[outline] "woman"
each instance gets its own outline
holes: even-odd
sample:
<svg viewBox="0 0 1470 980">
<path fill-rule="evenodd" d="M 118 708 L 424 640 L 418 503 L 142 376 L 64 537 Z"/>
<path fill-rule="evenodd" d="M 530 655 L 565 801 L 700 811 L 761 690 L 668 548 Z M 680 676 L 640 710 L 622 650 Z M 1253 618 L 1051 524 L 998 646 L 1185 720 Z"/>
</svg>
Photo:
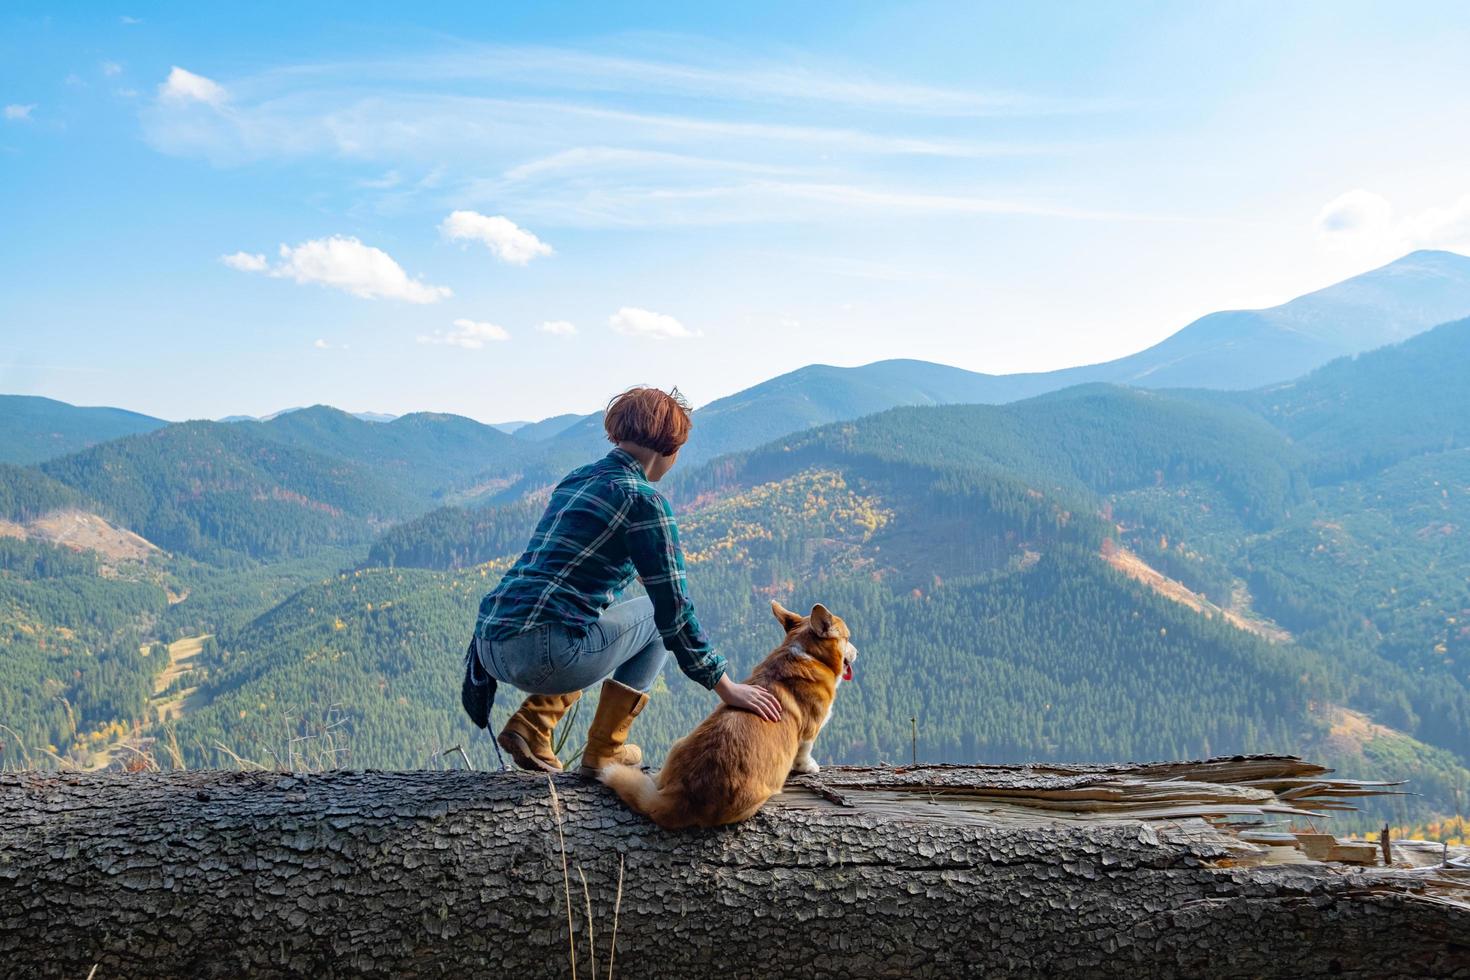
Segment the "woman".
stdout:
<svg viewBox="0 0 1470 980">
<path fill-rule="evenodd" d="M 691 428 L 687 402 L 675 393 L 637 386 L 614 398 L 604 414 L 604 428 L 614 448 L 601 459 L 569 473 L 556 487 L 524 553 L 480 604 L 475 633 L 479 662 L 492 678 L 530 692 L 496 739 L 521 768 L 534 771 L 561 771 L 550 741 L 554 726 L 587 687 L 605 677 L 579 770 L 590 777 L 607 763 L 640 764 L 642 751 L 625 739 L 670 651 L 684 673 L 731 705 L 776 722 L 780 717 L 780 702 L 766 689 L 731 681 L 725 658 L 714 652 L 699 624 L 686 589 L 684 562 L 672 508 L 653 485 L 671 470 Z M 613 604 L 637 575 L 648 595 Z"/>
</svg>

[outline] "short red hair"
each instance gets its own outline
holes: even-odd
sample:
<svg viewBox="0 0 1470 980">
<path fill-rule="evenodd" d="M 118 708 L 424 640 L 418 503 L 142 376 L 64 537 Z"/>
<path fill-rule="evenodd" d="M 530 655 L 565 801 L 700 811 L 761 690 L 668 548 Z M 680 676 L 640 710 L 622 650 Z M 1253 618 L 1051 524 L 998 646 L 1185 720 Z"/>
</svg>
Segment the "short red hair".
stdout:
<svg viewBox="0 0 1470 980">
<path fill-rule="evenodd" d="M 610 442 L 630 442 L 668 456 L 678 451 L 687 440 L 692 424 L 689 404 L 676 388 L 669 392 L 651 387 L 637 386 L 613 397 L 605 412 L 603 424 Z"/>
</svg>

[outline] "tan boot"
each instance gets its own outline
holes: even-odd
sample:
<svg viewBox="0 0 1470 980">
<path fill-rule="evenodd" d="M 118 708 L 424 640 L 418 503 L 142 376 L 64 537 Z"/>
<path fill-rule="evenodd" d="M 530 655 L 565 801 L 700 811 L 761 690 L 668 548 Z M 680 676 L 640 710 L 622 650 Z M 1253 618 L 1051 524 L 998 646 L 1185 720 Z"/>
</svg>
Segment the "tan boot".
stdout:
<svg viewBox="0 0 1470 980">
<path fill-rule="evenodd" d="M 589 729 L 579 771 L 582 775 L 594 778 L 603 766 L 613 763 L 637 766 L 642 760 L 641 748 L 632 744 L 625 744 L 633 721 L 648 701 L 648 695 L 609 678 L 603 683 L 596 713 Z"/>
<path fill-rule="evenodd" d="M 532 695 L 526 698 L 507 722 L 497 738 L 498 744 L 511 754 L 517 767 L 531 771 L 558 772 L 564 769 L 553 751 L 551 736 L 556 724 L 566 712 L 581 696 L 581 691 L 560 695 Z"/>
</svg>

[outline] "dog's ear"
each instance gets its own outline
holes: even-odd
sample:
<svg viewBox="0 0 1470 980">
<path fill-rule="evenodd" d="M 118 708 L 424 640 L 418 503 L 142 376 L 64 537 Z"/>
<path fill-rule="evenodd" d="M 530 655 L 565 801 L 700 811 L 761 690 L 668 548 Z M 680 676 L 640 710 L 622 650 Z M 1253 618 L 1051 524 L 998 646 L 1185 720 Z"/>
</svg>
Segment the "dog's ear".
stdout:
<svg viewBox="0 0 1470 980">
<path fill-rule="evenodd" d="M 773 599 L 771 603 L 772 612 L 784 631 L 789 632 L 799 627 L 802 618 L 784 607 L 777 601 Z"/>
<path fill-rule="evenodd" d="M 825 606 L 819 603 L 813 606 L 810 616 L 810 624 L 813 631 L 816 635 L 825 637 L 831 635 L 834 629 L 833 616 Z"/>
</svg>

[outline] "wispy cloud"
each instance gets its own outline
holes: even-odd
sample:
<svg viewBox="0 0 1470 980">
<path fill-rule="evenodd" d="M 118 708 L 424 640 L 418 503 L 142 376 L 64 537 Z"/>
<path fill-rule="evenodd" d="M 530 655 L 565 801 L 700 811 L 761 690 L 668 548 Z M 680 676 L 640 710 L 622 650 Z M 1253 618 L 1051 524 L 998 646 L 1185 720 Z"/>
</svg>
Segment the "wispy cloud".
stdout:
<svg viewBox="0 0 1470 980">
<path fill-rule="evenodd" d="M 409 276 L 390 255 L 353 237 L 333 236 L 304 242 L 294 247 L 282 244 L 279 249 L 279 262 L 269 265 L 264 255 L 238 252 L 219 258 L 224 264 L 240 271 L 266 274 L 275 278 L 289 278 L 301 284 L 313 283 L 339 289 L 365 299 L 387 298 L 418 304 L 434 303 L 453 295 L 448 287 L 430 285 Z"/>
<path fill-rule="evenodd" d="M 384 190 L 393 188 L 402 183 L 402 178 L 397 170 L 389 170 L 380 177 L 358 180 L 358 186 L 371 189 L 380 189 Z"/>
<path fill-rule="evenodd" d="M 5 119 L 11 121 L 19 121 L 26 122 L 31 121 L 33 112 L 36 108 L 36 104 L 9 104 L 4 106 L 3 113 Z"/>
<path fill-rule="evenodd" d="M 123 70 L 122 66 L 118 62 L 112 61 L 105 61 L 101 63 L 100 69 L 105 77 L 114 77 L 121 74 Z"/>
<path fill-rule="evenodd" d="M 1083 221 L 1157 222 L 1174 220 L 1170 215 L 1088 208 L 1021 194 L 939 193 L 902 187 L 834 183 L 815 180 L 733 179 L 688 180 L 671 176 L 668 181 L 608 178 L 605 183 L 589 179 L 544 186 L 520 187 L 516 210 L 541 222 L 603 227 L 684 226 L 763 223 L 842 222 L 885 216 L 898 218 L 1011 216 Z M 507 192 L 473 184 L 459 195 L 470 200 L 503 198 Z"/>
<path fill-rule="evenodd" d="M 623 307 L 609 319 L 609 325 L 613 331 L 623 335 L 654 340 L 684 339 L 696 336 L 674 317 L 639 308 Z"/>
<path fill-rule="evenodd" d="M 648 226 L 818 220 L 865 210 L 919 214 L 1006 214 L 1088 218 L 1107 213 L 1072 202 L 1038 202 L 1015 192 L 985 193 L 986 161 L 1074 153 L 1079 147 L 1008 135 L 989 119 L 1100 110 L 1100 102 L 916 85 L 844 69 L 792 68 L 721 51 L 634 57 L 537 47 L 450 45 L 432 55 L 366 62 L 295 65 L 221 82 L 175 67 L 143 114 L 145 137 L 157 150 L 233 166 L 253 161 L 327 158 L 384 168 L 383 178 L 352 182 L 385 210 L 442 206 L 494 222 L 502 208 L 544 226 Z M 523 262 L 546 252 L 485 228 L 484 242 L 504 261 Z M 435 181 L 404 182 L 404 173 L 433 172 Z M 688 60 L 703 53 L 708 65 Z"/>
<path fill-rule="evenodd" d="M 493 323 L 476 321 L 466 318 L 453 320 L 452 328 L 448 330 L 440 330 L 431 335 L 420 335 L 417 339 L 419 343 L 455 346 L 467 349 L 482 349 L 487 342 L 501 342 L 510 339 L 510 334 L 506 329 Z"/>
<path fill-rule="evenodd" d="M 232 254 L 221 256 L 219 261 L 228 267 L 245 272 L 262 272 L 266 270 L 268 265 L 266 257 L 262 254 L 254 254 L 241 251 Z"/>
<path fill-rule="evenodd" d="M 577 328 L 573 323 L 563 320 L 549 320 L 538 324 L 536 329 L 541 332 L 557 336 L 570 336 L 577 334 Z"/>
<path fill-rule="evenodd" d="M 465 160 L 509 162 L 517 154 L 535 157 L 584 144 L 673 152 L 696 146 L 729 159 L 782 156 L 782 147 L 803 149 L 807 154 L 849 154 L 965 160 L 1065 152 L 1070 148 L 1031 141 L 1005 141 L 919 136 L 860 128 L 763 122 L 672 113 L 640 112 L 542 97 L 505 98 L 386 89 L 364 97 L 359 86 L 277 92 L 257 79 L 230 88 L 233 113 L 186 121 L 158 112 L 144 119 L 147 135 L 164 152 L 205 156 L 228 165 L 262 158 L 324 155 L 355 159 L 417 161 Z M 159 88 L 174 103 L 191 99 L 218 104 L 226 95 L 222 85 L 177 68 L 182 75 Z M 247 103 L 244 91 L 260 91 L 260 99 Z M 193 79 L 216 87 L 210 90 Z"/>
<path fill-rule="evenodd" d="M 1090 113 L 1118 109 L 1116 101 L 1097 98 L 1061 98 L 1005 89 L 976 90 L 918 84 L 874 75 L 865 69 L 842 65 L 793 67 L 787 58 L 764 60 L 733 49 L 719 49 L 694 37 L 649 38 L 650 43 L 666 50 L 658 54 L 611 54 L 564 47 L 461 44 L 430 55 L 393 60 L 294 67 L 282 72 L 299 75 L 325 75 L 356 72 L 414 82 L 475 81 L 544 88 L 549 80 L 565 91 L 647 93 L 675 96 L 697 103 L 710 96 L 747 102 L 825 105 L 941 116 L 980 117 Z"/>
</svg>

